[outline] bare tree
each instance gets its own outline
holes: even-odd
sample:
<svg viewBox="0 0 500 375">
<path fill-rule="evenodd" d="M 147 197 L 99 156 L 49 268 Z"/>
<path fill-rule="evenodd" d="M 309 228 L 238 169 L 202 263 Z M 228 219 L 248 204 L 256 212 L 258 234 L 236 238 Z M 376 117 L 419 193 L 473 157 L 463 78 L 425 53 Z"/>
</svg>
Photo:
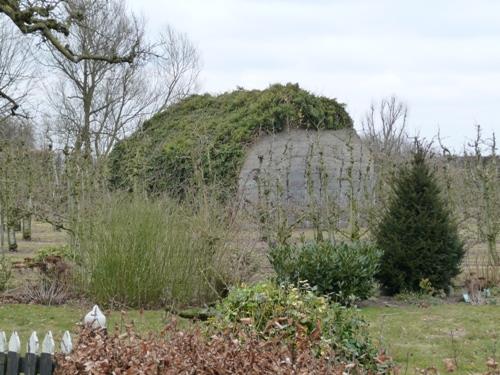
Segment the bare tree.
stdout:
<svg viewBox="0 0 500 375">
<path fill-rule="evenodd" d="M 136 122 L 141 120 L 151 101 L 146 95 L 145 84 L 139 75 L 140 69 L 145 62 L 139 57 L 130 64 L 114 64 L 101 60 L 85 60 L 76 64 L 62 56 L 57 49 L 51 48 L 51 64 L 59 74 L 60 83 L 48 100 L 58 116 L 58 123 L 63 126 L 59 130 L 76 153 L 81 153 L 88 158 L 92 155 L 99 157 L 108 153 L 116 140 L 122 137 Z M 122 2 L 102 0 L 76 0 L 73 5 L 81 10 L 82 18 L 70 28 L 69 40 L 78 55 L 113 55 L 122 54 L 143 44 L 144 29 L 142 24 L 128 14 Z"/>
<path fill-rule="evenodd" d="M 0 122 L 6 117 L 15 114 L 27 93 L 27 84 L 32 79 L 31 66 L 31 58 L 29 46 L 20 33 L 2 19 L 0 19 Z"/>
<path fill-rule="evenodd" d="M 408 109 L 407 105 L 399 100 L 395 95 L 386 99 L 382 99 L 378 105 L 372 104 L 369 110 L 362 121 L 362 126 L 364 138 L 368 143 L 373 151 L 389 156 L 402 152 L 404 147 L 408 144 L 408 136 L 406 132 L 407 128 Z"/>
<path fill-rule="evenodd" d="M 47 42 L 68 60 L 77 63 L 83 60 L 98 60 L 110 63 L 120 63 L 127 62 L 131 64 L 140 52 L 139 50 L 140 40 L 130 49 L 123 54 L 118 51 L 113 54 L 108 54 L 94 53 L 87 51 L 80 51 L 76 50 L 67 42 L 65 38 L 69 37 L 71 32 L 71 26 L 82 21 L 86 17 L 85 13 L 85 9 L 81 7 L 81 2 L 70 0 L 0 0 L 0 12 L 7 16 L 18 28 L 23 34 L 36 34 L 41 36 L 43 41 Z M 102 28 L 107 25 L 101 25 Z"/>
<path fill-rule="evenodd" d="M 500 236 L 500 168 L 498 159 L 496 139 L 494 132 L 491 138 L 484 138 L 481 133 L 481 127 L 478 125 L 475 139 L 469 144 L 464 153 L 465 178 L 461 183 L 468 187 L 468 192 L 462 197 L 464 202 L 468 202 L 469 206 L 468 215 L 475 220 L 480 240 L 486 242 L 491 264 L 496 266 L 500 265 L 500 256 L 497 249 L 497 242 Z"/>
<path fill-rule="evenodd" d="M 185 34 L 179 33 L 168 27 L 157 44 L 149 44 L 144 39 L 144 25 L 127 12 L 122 2 L 115 0 L 77 0 L 84 17 L 70 29 L 70 41 L 80 54 L 111 55 L 118 51 L 124 52 L 134 47 L 138 40 L 141 49 L 145 53 L 129 64 L 111 64 L 105 61 L 90 60 L 75 64 L 69 61 L 59 54 L 57 50 L 52 50 L 52 64 L 60 74 L 59 85 L 50 97 L 50 103 L 56 114 L 60 139 L 78 153 L 99 158 L 108 154 L 115 143 L 133 131 L 145 118 L 192 93 L 196 86 L 199 69 L 199 58 L 196 50 Z"/>
<path fill-rule="evenodd" d="M 155 47 L 157 83 L 158 110 L 163 110 L 171 104 L 186 97 L 194 92 L 197 88 L 200 69 L 200 58 L 197 50 L 185 33 L 178 32 L 170 27 L 166 27 L 165 31 L 160 34 L 160 41 Z"/>
<path fill-rule="evenodd" d="M 383 99 L 377 104 L 372 104 L 362 120 L 362 138 L 369 151 L 370 162 L 374 168 L 373 180 L 371 181 L 373 197 L 370 218 L 370 225 L 372 226 L 377 224 L 381 209 L 385 205 L 390 189 L 390 183 L 398 168 L 405 160 L 408 153 L 412 146 L 407 133 L 408 108 L 406 104 L 398 99 L 395 95 L 389 98 Z"/>
<path fill-rule="evenodd" d="M 15 234 L 15 229 L 18 223 L 25 218 L 26 224 L 31 215 L 31 206 L 32 190 L 35 180 L 31 166 L 31 151 L 33 147 L 33 129 L 30 123 L 26 121 L 21 121 L 14 118 L 4 120 L 0 129 L 0 247 L 4 246 L 4 232 L 7 231 L 8 245 L 9 249 L 13 251 L 17 250 L 17 244 Z"/>
<path fill-rule="evenodd" d="M 50 46 L 65 59 L 73 63 L 78 63 L 82 61 L 101 61 L 111 64 L 132 63 L 144 51 L 140 51 L 141 40 L 137 39 L 125 49 L 106 50 L 103 54 L 101 50 L 78 49 L 71 45 L 70 36 L 73 25 L 83 23 L 89 16 L 85 14 L 86 9 L 82 6 L 82 2 L 77 0 L 0 0 L 0 13 L 6 16 L 17 28 L 22 34 L 38 35 L 42 41 Z M 0 98 L 9 102 L 11 114 L 15 114 L 20 105 L 18 99 L 10 94 L 6 87 L 0 83 Z M 106 28 L 107 24 L 101 24 L 100 29 Z"/>
</svg>

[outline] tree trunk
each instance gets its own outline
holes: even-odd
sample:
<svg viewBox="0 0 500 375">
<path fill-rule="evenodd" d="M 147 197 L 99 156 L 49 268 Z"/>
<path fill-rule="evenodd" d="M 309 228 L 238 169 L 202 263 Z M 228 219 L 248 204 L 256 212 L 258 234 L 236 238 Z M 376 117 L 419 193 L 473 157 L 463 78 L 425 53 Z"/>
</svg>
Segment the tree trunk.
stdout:
<svg viewBox="0 0 500 375">
<path fill-rule="evenodd" d="M 7 229 L 8 243 L 9 251 L 17 251 L 17 247 L 18 247 L 15 234 L 15 228 L 12 226 L 8 226 Z"/>
<path fill-rule="evenodd" d="M 0 210 L 0 250 L 4 251 L 3 250 L 4 246 L 4 232 L 5 228 L 4 224 L 5 222 L 4 218 L 3 211 Z"/>
<path fill-rule="evenodd" d="M 21 220 L 16 220 L 13 226 L 13 229 L 17 232 L 21 232 L 22 228 Z"/>
<path fill-rule="evenodd" d="M 487 244 L 491 262 L 493 266 L 499 266 L 500 264 L 500 257 L 498 252 L 497 251 L 497 246 L 496 239 L 495 235 L 491 234 L 489 234 Z"/>
<path fill-rule="evenodd" d="M 30 241 L 31 239 L 31 229 L 32 219 L 31 215 L 26 215 L 28 216 L 23 217 L 22 222 L 22 236 L 24 240 Z"/>
</svg>

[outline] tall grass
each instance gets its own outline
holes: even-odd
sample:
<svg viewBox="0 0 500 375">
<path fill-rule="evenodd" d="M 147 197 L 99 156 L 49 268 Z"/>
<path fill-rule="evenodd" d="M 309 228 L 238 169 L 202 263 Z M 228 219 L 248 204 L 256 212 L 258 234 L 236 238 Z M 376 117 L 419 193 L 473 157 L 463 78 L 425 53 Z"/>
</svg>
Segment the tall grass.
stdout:
<svg viewBox="0 0 500 375">
<path fill-rule="evenodd" d="M 223 260 L 228 250 L 227 241 L 227 227 L 222 209 L 216 204 L 204 201 L 180 203 L 167 198 L 159 198 L 152 200 L 144 197 L 114 194 L 95 205 L 94 209 L 79 224 L 77 236 L 78 250 L 81 255 L 80 282 L 91 298 L 99 303 L 135 307 L 147 307 L 163 305 L 207 304 L 215 299 L 224 287 L 225 273 Z"/>
</svg>

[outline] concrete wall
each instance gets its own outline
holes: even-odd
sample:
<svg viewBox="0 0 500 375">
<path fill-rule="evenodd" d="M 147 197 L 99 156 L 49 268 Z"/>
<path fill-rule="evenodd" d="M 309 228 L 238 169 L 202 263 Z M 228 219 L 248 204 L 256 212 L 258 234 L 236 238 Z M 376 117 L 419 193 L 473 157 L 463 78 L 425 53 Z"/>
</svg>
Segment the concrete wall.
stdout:
<svg viewBox="0 0 500 375">
<path fill-rule="evenodd" d="M 267 185 L 273 199 L 279 199 L 292 207 L 304 207 L 313 199 L 321 201 L 320 195 L 324 197 L 326 192 L 341 205 L 345 206 L 348 202 L 347 195 L 351 187 L 345 180 L 351 167 L 353 184 L 357 196 L 361 199 L 373 183 L 373 178 L 366 178 L 371 172 L 368 150 L 362 143 L 355 131 L 349 129 L 339 130 L 309 131 L 297 129 L 263 137 L 249 149 L 248 155 L 240 173 L 239 188 L 245 202 L 250 205 L 259 202 L 259 188 L 263 192 Z"/>
</svg>

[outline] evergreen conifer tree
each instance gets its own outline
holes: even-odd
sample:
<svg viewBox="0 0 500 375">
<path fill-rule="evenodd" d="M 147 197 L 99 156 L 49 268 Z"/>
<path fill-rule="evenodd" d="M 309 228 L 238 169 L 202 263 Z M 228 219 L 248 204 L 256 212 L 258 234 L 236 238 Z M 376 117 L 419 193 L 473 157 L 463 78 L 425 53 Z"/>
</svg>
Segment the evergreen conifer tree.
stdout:
<svg viewBox="0 0 500 375">
<path fill-rule="evenodd" d="M 426 159 L 427 153 L 418 142 L 411 163 L 401 169 L 394 182 L 392 194 L 388 207 L 375 233 L 376 241 L 380 249 L 384 252 L 378 277 L 380 282 L 387 293 L 394 294 L 403 291 L 419 291 L 421 279 L 428 279 L 434 288 L 447 291 L 452 278 L 460 272 L 460 265 L 464 252 L 463 244 L 459 238 L 457 227 L 452 218 L 446 202 L 443 198 L 435 176 L 428 164 Z"/>
</svg>

